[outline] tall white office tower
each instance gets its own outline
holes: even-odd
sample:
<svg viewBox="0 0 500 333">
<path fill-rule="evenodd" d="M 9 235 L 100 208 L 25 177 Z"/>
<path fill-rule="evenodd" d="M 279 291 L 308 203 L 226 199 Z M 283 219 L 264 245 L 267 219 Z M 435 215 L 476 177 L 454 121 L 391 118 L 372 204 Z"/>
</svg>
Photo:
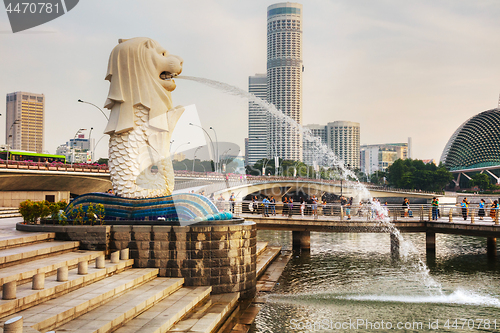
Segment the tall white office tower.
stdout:
<svg viewBox="0 0 500 333">
<path fill-rule="evenodd" d="M 323 156 L 318 156 L 322 153 L 318 146 L 314 143 L 310 141 L 303 137 L 302 151 L 303 155 L 303 162 L 308 165 L 313 165 L 315 161 L 320 161 Z M 313 124 L 305 125 L 304 128 L 310 130 L 311 135 L 320 139 L 320 142 L 325 145 L 327 144 L 327 126 L 323 125 Z"/>
<path fill-rule="evenodd" d="M 249 100 L 248 126 L 247 165 L 253 165 L 259 160 L 267 158 L 268 128 L 269 117 L 266 111 L 253 102 Z M 257 74 L 254 76 L 249 76 L 249 82 L 248 91 L 261 99 L 266 100 L 267 98 L 267 78 L 266 74 Z"/>
<path fill-rule="evenodd" d="M 26 92 L 15 92 L 6 95 L 6 143 L 12 149 L 29 151 L 42 153 L 44 149 L 44 112 L 45 98 L 43 94 L 38 94 Z"/>
<path fill-rule="evenodd" d="M 344 161 L 344 165 L 352 170 L 360 168 L 360 124 L 356 122 L 344 121 L 337 121 L 327 124 L 327 139 L 329 148 L 338 156 L 340 160 Z"/>
<path fill-rule="evenodd" d="M 302 52 L 302 4 L 288 2 L 275 4 L 268 7 L 267 12 L 267 100 L 288 116 L 301 125 L 302 121 L 302 73 L 303 69 Z M 269 138 L 267 150 L 269 159 L 276 156 L 286 160 L 302 160 L 302 136 L 300 131 L 283 120 L 272 116 L 269 122 Z"/>
</svg>

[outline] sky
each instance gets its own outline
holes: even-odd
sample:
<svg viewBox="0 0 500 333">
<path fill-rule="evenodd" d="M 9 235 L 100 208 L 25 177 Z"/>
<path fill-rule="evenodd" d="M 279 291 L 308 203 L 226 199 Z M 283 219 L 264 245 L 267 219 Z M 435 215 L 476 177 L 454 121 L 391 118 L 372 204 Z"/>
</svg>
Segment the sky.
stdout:
<svg viewBox="0 0 500 333">
<path fill-rule="evenodd" d="M 496 0 L 433 0 L 411 1 L 389 0 L 309 0 L 303 2 L 303 124 L 325 124 L 339 119 L 360 122 L 362 144 L 405 142 L 412 136 L 412 158 L 439 159 L 446 143 L 458 126 L 475 114 L 498 106 L 500 87 L 500 19 L 500 2 Z M 57 146 L 73 138 L 79 128 L 93 129 L 92 135 L 97 141 L 103 136 L 106 120 L 100 111 L 90 105 L 78 103 L 79 98 L 103 108 L 110 82 L 104 80 L 109 54 L 120 38 L 152 37 L 170 52 L 185 59 L 183 74 L 220 81 L 248 90 L 248 76 L 266 72 L 266 9 L 274 1 L 194 0 L 177 1 L 165 0 L 81 0 L 75 8 L 59 18 L 24 32 L 12 33 L 5 9 L 0 7 L 0 97 L 17 90 L 46 94 L 45 150 L 54 154 Z M 172 93 L 174 105 L 196 105 L 201 123 L 207 129 L 211 126 L 216 130 L 219 141 L 233 142 L 242 147 L 248 132 L 248 100 L 228 95 L 193 81 L 177 80 L 177 89 Z M 107 157 L 107 135 L 96 147 L 96 157 Z M 5 115 L 0 118 L 0 145 L 5 142 Z M 3 106 L 0 113 L 6 114 Z"/>
</svg>

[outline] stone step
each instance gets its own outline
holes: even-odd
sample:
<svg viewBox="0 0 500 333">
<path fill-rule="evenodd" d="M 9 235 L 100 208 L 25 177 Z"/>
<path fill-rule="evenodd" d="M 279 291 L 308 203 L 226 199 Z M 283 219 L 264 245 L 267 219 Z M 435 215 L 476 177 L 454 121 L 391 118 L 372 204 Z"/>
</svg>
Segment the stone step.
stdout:
<svg viewBox="0 0 500 333">
<path fill-rule="evenodd" d="M 68 252 L 77 250 L 79 246 L 79 241 L 54 241 L 52 242 L 47 242 L 0 250 L 0 268 L 9 266 L 23 262 L 30 261 L 41 258 L 47 257 L 56 253 Z"/>
<path fill-rule="evenodd" d="M 3 208 L 5 209 L 0 209 L 0 214 L 13 213 L 19 213 L 19 210 L 15 208 Z"/>
<path fill-rule="evenodd" d="M 257 273 L 256 275 L 258 280 L 260 278 L 267 268 L 280 253 L 281 249 L 281 247 L 268 247 L 262 254 L 257 257 L 256 267 Z"/>
<path fill-rule="evenodd" d="M 21 217 L 23 216 L 19 213 L 8 213 L 6 214 L 0 214 L 0 218 L 8 218 Z"/>
<path fill-rule="evenodd" d="M 267 248 L 268 246 L 268 242 L 257 242 L 256 247 L 256 255 L 258 256 L 264 252 Z"/>
<path fill-rule="evenodd" d="M 50 276 L 45 279 L 45 289 L 41 290 L 33 290 L 31 282 L 17 286 L 16 300 L 0 300 L 0 317 L 2 317 L 27 309 L 36 305 L 93 283 L 103 279 L 107 276 L 120 272 L 133 266 L 133 259 L 128 260 L 122 260 L 115 264 L 110 263 L 109 261 L 105 263 L 105 268 L 99 269 L 92 266 L 88 267 L 88 274 L 79 276 L 77 268 L 68 271 L 68 280 L 64 282 L 59 282 L 56 275 Z"/>
<path fill-rule="evenodd" d="M 212 295 L 207 303 L 194 309 L 184 318 L 173 326 L 168 332 L 170 333 L 183 332 L 187 333 L 190 332 L 198 332 L 209 333 L 213 332 L 220 327 L 235 308 L 236 308 L 240 293 L 228 293 L 226 294 Z"/>
<path fill-rule="evenodd" d="M 188 313 L 198 304 L 210 296 L 211 287 L 184 287 L 172 294 L 155 305 L 145 312 L 136 317 L 119 329 L 114 333 L 131 333 L 135 332 L 150 333 L 162 333 L 166 332 L 178 321 Z"/>
<path fill-rule="evenodd" d="M 67 266 L 71 269 L 77 267 L 79 261 L 84 261 L 93 262 L 97 257 L 105 253 L 102 251 L 85 251 L 77 250 L 77 251 L 60 254 L 49 257 L 15 265 L 4 268 L 0 270 L 0 291 L 4 283 L 16 281 L 18 285 L 32 281 L 31 280 L 34 274 L 45 273 L 46 277 L 52 275 L 56 274 L 58 268 L 61 267 Z"/>
<path fill-rule="evenodd" d="M 39 331 L 45 331 L 56 328 L 104 304 L 113 300 L 122 295 L 126 292 L 138 287 L 151 280 L 156 278 L 159 272 L 157 268 L 146 268 L 142 269 L 129 269 L 123 272 L 101 280 L 66 294 L 10 316 L 2 319 L 2 323 L 11 318 L 17 316 L 23 316 L 24 323 Z M 107 262 L 107 269 L 111 267 Z M 89 266 L 89 274 L 91 274 L 91 269 Z M 180 285 L 184 281 L 181 279 Z"/>
<path fill-rule="evenodd" d="M 0 237 L 0 250 L 22 246 L 31 244 L 44 242 L 51 241 L 55 238 L 55 233 L 31 233 L 17 232 L 20 234 L 11 235 Z"/>
<path fill-rule="evenodd" d="M 64 325 L 58 328 L 58 331 L 85 333 L 97 332 L 101 333 L 112 332 L 149 309 L 177 290 L 182 286 L 184 279 L 180 278 L 157 278 L 141 286 L 118 297 L 107 304 L 95 309 Z M 152 330 L 145 331 L 149 333 L 155 332 Z M 138 332 L 137 329 L 132 332 Z"/>
<path fill-rule="evenodd" d="M 18 211 L 18 208 L 16 207 L 0 207 L 0 212 L 8 210 L 14 210 Z"/>
</svg>

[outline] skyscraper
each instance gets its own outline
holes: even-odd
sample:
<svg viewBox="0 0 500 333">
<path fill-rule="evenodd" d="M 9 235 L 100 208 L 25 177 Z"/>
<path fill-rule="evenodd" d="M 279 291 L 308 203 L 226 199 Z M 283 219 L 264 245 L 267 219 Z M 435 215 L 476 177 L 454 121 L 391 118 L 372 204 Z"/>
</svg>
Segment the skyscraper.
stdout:
<svg viewBox="0 0 500 333">
<path fill-rule="evenodd" d="M 327 139 L 329 148 L 338 156 L 340 160 L 343 160 L 345 165 L 352 169 L 359 169 L 360 165 L 360 124 L 356 122 L 344 121 L 336 121 L 327 124 Z"/>
<path fill-rule="evenodd" d="M 37 94 L 26 92 L 16 92 L 7 94 L 6 103 L 6 143 L 13 149 L 31 151 L 42 153 L 44 146 L 44 108 L 45 98 L 43 94 Z"/>
<path fill-rule="evenodd" d="M 246 165 L 252 165 L 259 160 L 267 157 L 268 129 L 268 120 L 269 118 L 266 111 L 253 102 L 249 101 L 248 141 L 247 158 Z M 267 98 L 267 78 L 266 74 L 255 74 L 255 76 L 249 76 L 249 84 L 248 91 L 261 99 L 266 100 Z"/>
<path fill-rule="evenodd" d="M 392 165 L 397 159 L 408 159 L 408 143 L 390 143 L 386 144 L 364 145 L 360 146 L 360 170 L 367 175 L 370 175 L 377 171 L 386 171 L 388 167 Z"/>
<path fill-rule="evenodd" d="M 313 161 L 318 159 L 320 156 L 316 156 L 319 152 L 318 147 L 316 147 L 316 144 L 310 141 L 303 137 L 303 150 L 302 148 L 303 156 L 303 162 L 308 165 L 313 165 Z M 320 138 L 321 143 L 327 145 L 327 126 L 323 125 L 314 124 L 310 124 L 303 127 L 310 130 L 312 136 Z"/>
<path fill-rule="evenodd" d="M 267 100 L 284 114 L 290 117 L 300 125 L 302 122 L 302 72 L 303 68 L 302 59 L 302 4 L 286 2 L 269 6 L 267 10 Z M 268 157 L 277 156 L 286 160 L 302 160 L 302 135 L 297 129 L 287 124 L 284 120 L 271 117 L 269 124 L 269 130 Z"/>
</svg>

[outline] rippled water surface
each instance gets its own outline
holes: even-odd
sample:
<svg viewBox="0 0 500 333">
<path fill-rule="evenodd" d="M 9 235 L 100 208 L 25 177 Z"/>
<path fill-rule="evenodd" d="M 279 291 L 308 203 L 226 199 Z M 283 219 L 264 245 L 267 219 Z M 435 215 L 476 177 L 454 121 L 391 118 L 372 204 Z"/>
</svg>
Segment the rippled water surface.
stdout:
<svg viewBox="0 0 500 333">
<path fill-rule="evenodd" d="M 256 319 L 252 332 L 327 332 L 331 331 L 374 332 L 398 331 L 405 332 L 424 332 L 428 331 L 443 332 L 478 331 L 489 332 L 500 331 L 500 265 L 497 260 L 489 260 L 486 255 L 486 239 L 482 238 L 438 234 L 436 260 L 425 258 L 425 234 L 406 234 L 402 235 L 414 245 L 416 252 L 400 260 L 391 259 L 389 234 L 359 234 L 311 233 L 311 250 L 309 254 L 295 254 L 285 270 L 279 283 Z M 259 240 L 281 245 L 285 248 L 291 248 L 291 232 L 258 232 Z M 419 269 L 419 258 L 428 264 L 429 272 Z"/>
</svg>

